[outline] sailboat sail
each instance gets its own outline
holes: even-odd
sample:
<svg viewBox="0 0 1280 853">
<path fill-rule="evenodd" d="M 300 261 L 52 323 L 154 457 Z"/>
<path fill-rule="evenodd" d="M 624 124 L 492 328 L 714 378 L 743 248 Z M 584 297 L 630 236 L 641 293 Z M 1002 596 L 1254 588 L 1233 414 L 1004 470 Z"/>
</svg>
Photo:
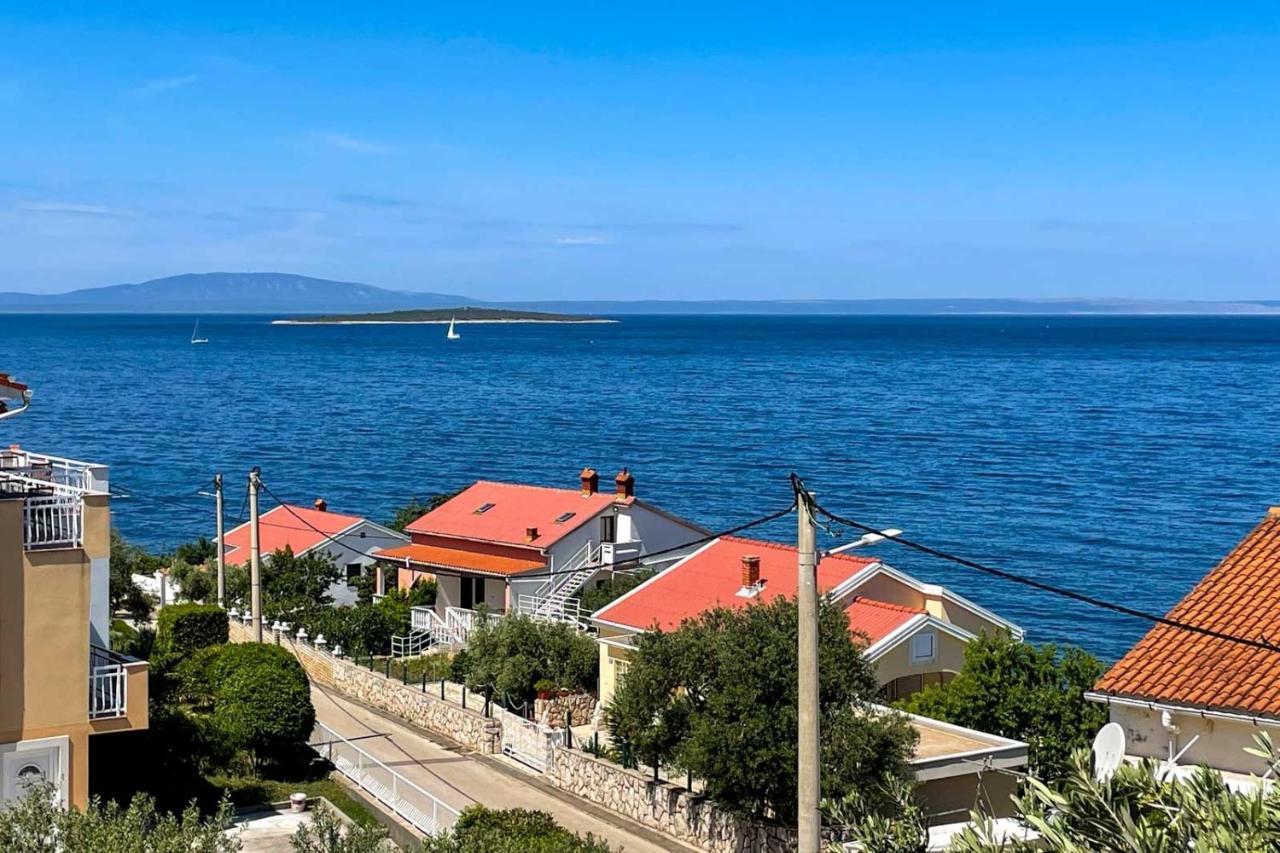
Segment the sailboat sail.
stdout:
<svg viewBox="0 0 1280 853">
<path fill-rule="evenodd" d="M 200 344 L 208 342 L 208 338 L 203 338 L 199 337 L 199 320 L 197 319 L 193 328 L 191 339 L 191 344 Z"/>
</svg>

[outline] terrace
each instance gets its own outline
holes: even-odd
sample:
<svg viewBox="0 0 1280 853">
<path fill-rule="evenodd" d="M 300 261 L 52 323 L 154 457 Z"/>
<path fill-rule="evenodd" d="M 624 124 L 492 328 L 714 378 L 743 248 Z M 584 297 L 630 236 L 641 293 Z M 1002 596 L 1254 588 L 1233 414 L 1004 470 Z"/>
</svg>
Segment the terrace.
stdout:
<svg viewBox="0 0 1280 853">
<path fill-rule="evenodd" d="M 22 519 L 23 545 L 26 550 L 82 547 L 84 534 L 84 495 L 89 494 L 107 494 L 109 489 L 107 466 L 27 451 L 16 446 L 0 451 L 0 499 L 21 499 L 23 503 Z"/>
</svg>

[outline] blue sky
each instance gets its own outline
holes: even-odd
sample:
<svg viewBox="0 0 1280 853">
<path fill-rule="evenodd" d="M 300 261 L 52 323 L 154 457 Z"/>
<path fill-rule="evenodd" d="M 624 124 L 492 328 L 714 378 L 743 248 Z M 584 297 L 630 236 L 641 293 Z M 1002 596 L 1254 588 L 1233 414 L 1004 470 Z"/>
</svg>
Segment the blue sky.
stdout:
<svg viewBox="0 0 1280 853">
<path fill-rule="evenodd" d="M 318 0 L 283 12 L 264 3 L 174 4 L 4 4 L 0 26 L 0 289 L 52 291 L 207 270 L 277 270 L 487 298 L 721 298 L 967 296 L 1280 297 L 1280 11 L 1263 5 L 1170 3 L 1144 11 L 1115 4 L 980 4 L 829 4 L 457 4 L 339 4 Z"/>
</svg>

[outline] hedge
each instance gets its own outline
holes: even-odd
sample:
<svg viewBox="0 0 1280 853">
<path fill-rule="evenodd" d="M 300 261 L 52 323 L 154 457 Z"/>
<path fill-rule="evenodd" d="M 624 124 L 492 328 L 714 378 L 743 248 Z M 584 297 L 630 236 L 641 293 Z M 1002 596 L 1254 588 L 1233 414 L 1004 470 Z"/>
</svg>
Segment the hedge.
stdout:
<svg viewBox="0 0 1280 853">
<path fill-rule="evenodd" d="M 264 761 L 282 760 L 306 743 L 316 722 L 306 674 L 295 657 L 280 647 L 272 645 L 237 644 L 224 647 L 221 653 L 206 668 L 213 686 L 213 723 L 237 747 L 250 751 L 256 767 Z"/>
<path fill-rule="evenodd" d="M 191 603 L 165 606 L 160 610 L 157 621 L 156 651 L 176 655 L 186 655 L 198 649 L 226 643 L 229 637 L 229 623 L 227 613 L 218 606 Z"/>
</svg>

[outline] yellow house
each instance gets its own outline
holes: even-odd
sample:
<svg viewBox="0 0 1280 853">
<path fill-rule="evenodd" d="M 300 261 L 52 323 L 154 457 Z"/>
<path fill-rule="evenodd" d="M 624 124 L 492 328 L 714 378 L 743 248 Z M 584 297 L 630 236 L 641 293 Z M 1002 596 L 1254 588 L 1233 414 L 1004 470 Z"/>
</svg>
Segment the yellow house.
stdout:
<svg viewBox="0 0 1280 853">
<path fill-rule="evenodd" d="M 148 726 L 147 664 L 109 652 L 109 577 L 110 529 L 107 467 L 25 451 L 16 446 L 0 452 L 0 803 L 19 797 L 33 781 L 46 780 L 55 784 L 63 804 L 81 807 L 87 805 L 90 739 L 94 735 Z"/>
<path fill-rule="evenodd" d="M 875 559 L 847 554 L 826 554 L 817 569 L 819 590 L 844 607 L 856 640 L 866 645 L 865 653 L 874 664 L 887 699 L 893 700 L 953 677 L 962 667 L 965 645 L 980 632 L 1004 631 L 1020 639 L 1024 633 L 1019 627 L 941 586 L 926 584 Z M 796 594 L 797 552 L 793 546 L 739 537 L 722 537 L 707 544 L 592 615 L 591 620 L 597 629 L 600 657 L 599 700 L 606 704 L 612 696 L 619 678 L 625 674 L 636 636 L 650 629 L 671 630 L 685 620 L 717 606 L 739 607 Z"/>
</svg>

